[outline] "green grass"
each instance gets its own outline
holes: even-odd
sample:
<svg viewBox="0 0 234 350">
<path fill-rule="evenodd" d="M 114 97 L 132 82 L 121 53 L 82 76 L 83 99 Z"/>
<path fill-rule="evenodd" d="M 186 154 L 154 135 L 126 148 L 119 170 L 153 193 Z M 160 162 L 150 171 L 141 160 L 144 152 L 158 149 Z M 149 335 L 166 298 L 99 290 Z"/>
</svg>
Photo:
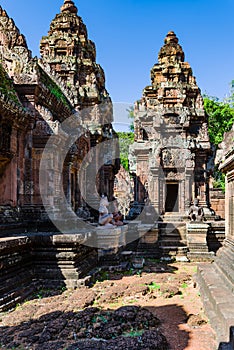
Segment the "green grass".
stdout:
<svg viewBox="0 0 234 350">
<path fill-rule="evenodd" d="M 160 288 L 160 285 L 154 282 L 150 282 L 152 283 L 148 285 L 149 291 L 151 292 L 156 290 L 160 290 L 161 286 Z"/>
<path fill-rule="evenodd" d="M 139 331 L 135 330 L 131 330 L 131 331 L 123 333 L 122 335 L 125 337 L 137 337 L 142 336 L 142 335 L 144 332 L 144 330 L 137 330 Z"/>
</svg>

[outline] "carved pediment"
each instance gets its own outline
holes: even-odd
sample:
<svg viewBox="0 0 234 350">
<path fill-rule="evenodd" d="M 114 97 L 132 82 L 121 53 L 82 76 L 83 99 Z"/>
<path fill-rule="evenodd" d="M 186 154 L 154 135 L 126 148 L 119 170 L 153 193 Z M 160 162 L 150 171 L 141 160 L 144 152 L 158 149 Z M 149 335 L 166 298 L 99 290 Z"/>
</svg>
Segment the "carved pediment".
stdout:
<svg viewBox="0 0 234 350">
<path fill-rule="evenodd" d="M 194 162 L 193 160 L 194 156 L 191 152 L 191 151 L 187 149 L 175 148 L 173 149 L 163 149 L 161 153 L 161 161 L 163 168 L 179 168 L 192 167 L 194 166 Z"/>
</svg>

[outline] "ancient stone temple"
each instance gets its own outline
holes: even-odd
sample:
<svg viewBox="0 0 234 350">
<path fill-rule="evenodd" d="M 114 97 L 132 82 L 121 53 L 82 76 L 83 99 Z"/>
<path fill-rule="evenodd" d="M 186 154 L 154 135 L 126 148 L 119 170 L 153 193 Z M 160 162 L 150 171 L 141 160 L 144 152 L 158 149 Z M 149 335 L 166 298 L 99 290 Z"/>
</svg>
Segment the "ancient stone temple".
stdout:
<svg viewBox="0 0 234 350">
<path fill-rule="evenodd" d="M 47 142 L 51 135 L 61 134 L 62 123 L 72 116 L 80 133 L 79 137 L 68 151 L 62 172 L 64 193 L 68 202 L 75 212 L 86 203 L 86 188 L 80 191 L 80 184 L 88 185 L 86 171 L 97 177 L 96 183 L 92 178 L 93 189 L 92 194 L 105 192 L 112 196 L 114 183 L 114 176 L 118 169 L 118 162 L 112 157 L 113 153 L 108 144 L 101 149 L 94 147 L 104 141 L 112 141 L 115 137 L 115 133 L 112 129 L 112 124 L 113 117 L 111 100 L 105 88 L 105 78 L 103 70 L 96 62 L 95 44 L 87 38 L 87 30 L 81 19 L 77 14 L 77 9 L 73 1 L 65 0 L 60 12 L 51 23 L 51 27 L 47 37 L 43 37 L 41 44 L 41 59 L 33 58 L 27 46 L 26 40 L 6 11 L 0 8 L 0 55 L 1 61 L 0 70 L 1 80 L 0 85 L 1 147 L 1 170 L 0 187 L 1 191 L 0 204 L 2 206 L 1 215 L 3 221 L 19 223 L 24 217 L 39 221 L 45 218 L 39 188 L 39 170 L 41 157 Z M 60 199 L 55 197 L 59 189 L 59 169 L 61 160 L 58 156 L 54 161 L 48 180 L 52 196 L 48 200 L 52 206 Z M 83 165 L 83 173 L 79 174 L 82 162 L 92 147 L 95 151 L 89 156 L 89 169 Z M 64 130 L 64 138 L 69 139 L 68 131 Z M 103 151 L 108 148 L 103 160 Z M 63 141 L 57 146 L 62 147 Z M 94 202 L 100 199 L 92 198 Z"/>
<path fill-rule="evenodd" d="M 151 70 L 151 85 L 146 87 L 143 92 L 143 97 L 135 103 L 135 141 L 130 150 L 129 160 L 131 173 L 135 174 L 135 200 L 142 204 L 148 198 L 159 215 L 176 215 L 185 216 L 193 199 L 197 197 L 204 208 L 209 208 L 209 201 L 207 167 L 207 160 L 210 153 L 210 145 L 207 128 L 207 116 L 204 110 L 202 97 L 189 63 L 185 62 L 183 49 L 179 44 L 175 33 L 171 31 L 167 34 L 164 46 L 159 50 L 158 61 Z"/>
<path fill-rule="evenodd" d="M 87 203 L 96 211 L 101 193 L 106 192 L 112 200 L 115 175 L 120 167 L 117 159 L 116 135 L 111 125 L 113 118 L 111 98 L 105 88 L 105 78 L 103 70 L 96 62 L 95 45 L 88 39 L 86 27 L 77 13 L 77 9 L 73 1 L 65 0 L 60 12 L 52 22 L 48 36 L 41 40 L 41 59 L 34 58 L 27 46 L 26 40 L 7 13 L 0 6 L 0 311 L 11 308 L 31 293 L 42 283 L 52 286 L 64 286 L 75 287 L 86 283 L 88 273 L 97 265 L 98 253 L 95 245 L 88 244 L 88 238 L 95 233 L 95 226 L 88 225 L 84 233 L 78 224 L 73 233 L 58 229 L 53 220 L 61 206 L 64 217 L 59 216 L 61 222 L 66 221 L 72 227 L 71 217 L 81 224 L 91 218 Z M 52 139 L 53 148 L 48 148 L 48 143 Z"/>
<path fill-rule="evenodd" d="M 51 72 L 58 77 L 75 110 L 79 111 L 84 128 L 88 129 L 90 133 L 91 145 L 93 148 L 105 140 L 110 140 L 116 136 L 111 125 L 113 118 L 112 102 L 105 87 L 105 76 L 102 67 L 96 63 L 96 51 L 95 44 L 88 38 L 87 29 L 80 16 L 77 15 L 78 11 L 72 0 L 65 0 L 60 12 L 51 23 L 48 35 L 42 38 L 40 45 L 41 58 L 40 63 L 47 72 Z M 97 186 L 99 194 L 105 192 L 112 198 L 114 179 L 114 175 L 118 166 L 116 161 L 112 160 L 111 153 L 106 146 L 104 150 L 106 154 L 105 164 L 100 168 L 101 160 L 93 164 L 93 169 L 89 169 L 93 174 L 97 174 Z M 95 207 L 95 199 L 89 198 L 89 203 Z M 90 192 L 92 197 L 96 190 L 93 188 Z M 88 187 L 92 186 L 92 182 Z"/>
</svg>

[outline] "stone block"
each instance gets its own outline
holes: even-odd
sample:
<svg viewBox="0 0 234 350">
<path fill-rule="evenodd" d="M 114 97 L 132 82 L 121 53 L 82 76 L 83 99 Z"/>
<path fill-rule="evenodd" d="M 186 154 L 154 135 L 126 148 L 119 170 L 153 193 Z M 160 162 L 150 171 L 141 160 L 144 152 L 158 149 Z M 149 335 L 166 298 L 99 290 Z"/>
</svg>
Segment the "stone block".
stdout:
<svg viewBox="0 0 234 350">
<path fill-rule="evenodd" d="M 121 232 L 121 227 L 117 227 L 109 228 L 110 227 L 105 228 L 105 226 L 101 226 L 96 228 L 97 242 L 97 244 L 99 249 L 108 249 L 117 248 L 119 247 Z"/>
<path fill-rule="evenodd" d="M 188 223 L 187 226 L 187 236 L 188 244 L 189 246 L 194 245 L 207 245 L 207 235 L 209 227 L 209 225 L 201 223 Z"/>
<path fill-rule="evenodd" d="M 188 258 L 192 261 L 204 261 L 213 260 L 214 256 L 214 252 L 209 252 L 208 248 L 207 239 L 208 232 L 209 228 L 208 224 L 193 222 L 195 223 L 187 223 L 187 240 L 189 252 L 188 254 Z"/>
<path fill-rule="evenodd" d="M 151 229 L 151 230 L 147 232 L 141 237 L 140 242 L 140 243 L 145 244 L 156 244 L 158 242 L 159 230 L 160 229 Z"/>
</svg>

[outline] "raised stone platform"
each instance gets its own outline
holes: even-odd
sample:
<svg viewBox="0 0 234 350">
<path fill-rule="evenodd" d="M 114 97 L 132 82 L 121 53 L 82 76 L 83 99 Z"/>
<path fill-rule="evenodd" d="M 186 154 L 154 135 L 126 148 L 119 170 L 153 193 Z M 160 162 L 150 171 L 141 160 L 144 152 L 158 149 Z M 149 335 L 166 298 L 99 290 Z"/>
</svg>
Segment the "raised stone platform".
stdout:
<svg viewBox="0 0 234 350">
<path fill-rule="evenodd" d="M 172 222 L 162 221 L 155 223 L 154 227 L 140 224 L 142 223 L 129 222 L 128 227 L 128 231 L 126 237 L 126 243 L 128 242 L 126 249 L 134 252 L 139 256 L 143 256 L 145 257 L 174 259 L 178 261 L 194 261 L 201 262 L 214 260 L 214 256 L 222 245 L 225 238 L 225 230 L 224 221 L 195 223 L 178 220 Z M 135 239 L 130 243 L 129 238 Z"/>
<path fill-rule="evenodd" d="M 5 311 L 11 309 L 16 306 L 17 303 L 19 303 L 26 298 L 33 292 L 34 288 L 32 283 L 33 279 L 33 268 L 31 252 L 32 250 L 32 244 L 30 239 L 26 236 L 21 236 L 15 237 L 0 238 L 0 312 Z"/>
<path fill-rule="evenodd" d="M 233 307 L 234 303 L 234 294 L 230 290 L 225 284 L 214 263 L 210 264 L 204 264 L 200 266 L 199 265 L 197 277 L 206 312 L 210 320 L 212 326 L 216 331 L 219 342 L 228 342 L 229 340 L 230 327 L 234 325 L 234 311 Z"/>
<path fill-rule="evenodd" d="M 234 247 L 233 242 L 226 239 L 224 245 L 224 247 L 219 250 L 214 263 L 207 265 L 200 265 L 198 272 L 198 282 L 200 286 L 202 298 L 203 298 L 206 311 L 210 319 L 212 325 L 216 331 L 220 342 L 228 342 L 229 338 L 230 328 L 234 326 L 234 269 L 233 270 L 234 262 Z"/>
<path fill-rule="evenodd" d="M 41 284 L 45 284 L 54 288 L 59 288 L 63 287 L 72 288 L 77 288 L 87 283 L 90 277 L 89 273 L 93 268 L 97 266 L 97 249 L 91 248 L 85 245 L 86 240 L 82 234 L 52 234 L 38 233 L 30 236 L 32 243 L 33 273 L 36 280 Z"/>
<path fill-rule="evenodd" d="M 61 291 L 61 287 L 73 288 L 77 288 L 88 283 L 91 279 L 91 272 L 97 267 L 98 261 L 97 249 L 85 246 L 86 242 L 82 234 L 36 233 L 32 233 L 27 235 L 17 235 L 10 237 L 0 238 L 0 312 L 12 309 L 19 303 L 29 297 L 39 288 L 43 287 L 57 289 Z"/>
</svg>

